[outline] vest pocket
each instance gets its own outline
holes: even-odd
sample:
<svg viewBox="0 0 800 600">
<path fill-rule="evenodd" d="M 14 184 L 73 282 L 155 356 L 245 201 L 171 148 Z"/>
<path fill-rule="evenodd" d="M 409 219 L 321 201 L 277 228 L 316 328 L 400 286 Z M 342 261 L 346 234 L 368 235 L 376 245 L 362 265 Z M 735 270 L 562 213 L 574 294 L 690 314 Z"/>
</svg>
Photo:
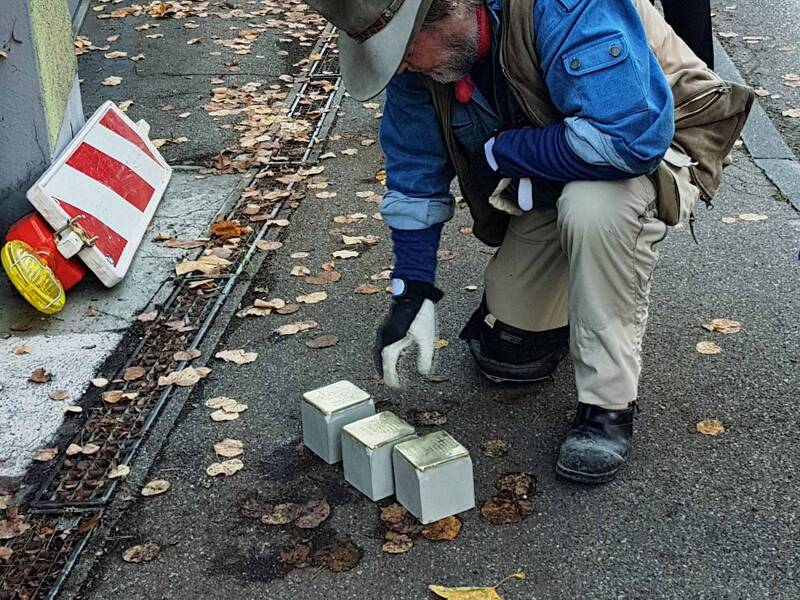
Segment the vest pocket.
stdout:
<svg viewBox="0 0 800 600">
<path fill-rule="evenodd" d="M 606 36 L 597 41 L 580 47 L 562 56 L 562 61 L 566 72 L 573 78 L 581 103 L 579 115 L 605 123 L 610 123 L 624 116 L 647 109 L 646 91 L 629 53 L 629 47 L 624 34 L 620 32 Z"/>
</svg>

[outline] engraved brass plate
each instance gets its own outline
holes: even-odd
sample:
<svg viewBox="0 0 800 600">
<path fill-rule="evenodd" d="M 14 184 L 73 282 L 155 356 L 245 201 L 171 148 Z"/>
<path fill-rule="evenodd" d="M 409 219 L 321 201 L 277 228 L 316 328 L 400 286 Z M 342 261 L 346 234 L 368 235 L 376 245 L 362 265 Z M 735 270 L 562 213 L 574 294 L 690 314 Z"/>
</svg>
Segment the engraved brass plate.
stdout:
<svg viewBox="0 0 800 600">
<path fill-rule="evenodd" d="M 437 431 L 416 439 L 399 444 L 394 448 L 416 468 L 423 471 L 456 459 L 469 457 L 469 451 L 445 431 Z"/>
<path fill-rule="evenodd" d="M 329 415 L 363 402 L 369 400 L 370 395 L 350 382 L 346 381 L 339 381 L 339 382 L 307 392 L 303 396 L 304 401 L 310 404 L 324 414 Z"/>
<path fill-rule="evenodd" d="M 343 431 L 361 444 L 371 449 L 375 449 L 408 436 L 415 433 L 415 428 L 390 411 L 385 411 L 349 424 L 343 427 Z"/>
</svg>

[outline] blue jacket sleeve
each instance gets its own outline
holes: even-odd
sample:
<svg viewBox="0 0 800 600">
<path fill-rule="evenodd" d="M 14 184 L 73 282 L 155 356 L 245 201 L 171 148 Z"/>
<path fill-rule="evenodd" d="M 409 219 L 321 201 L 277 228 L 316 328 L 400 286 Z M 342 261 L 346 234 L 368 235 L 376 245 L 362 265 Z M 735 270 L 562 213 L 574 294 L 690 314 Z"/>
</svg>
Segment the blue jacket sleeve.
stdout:
<svg viewBox="0 0 800 600">
<path fill-rule="evenodd" d="M 406 72 L 392 78 L 388 86 L 380 133 L 380 139 L 386 162 L 387 186 L 380 208 L 385 223 L 390 227 L 395 259 L 393 277 L 434 283 L 438 248 L 443 223 L 451 218 L 455 205 L 449 188 L 455 174 L 449 160 L 429 92 L 416 74 Z"/>
<path fill-rule="evenodd" d="M 452 218 L 454 202 L 449 190 L 455 173 L 447 155 L 438 120 L 429 93 L 417 74 L 408 71 L 393 77 L 388 86 L 380 131 L 380 141 L 386 161 L 387 189 L 380 207 L 385 223 L 392 228 L 409 230 L 426 228 Z"/>
<path fill-rule="evenodd" d="M 509 176 L 525 173 L 561 180 L 619 179 L 654 172 L 674 135 L 673 99 L 669 86 L 657 60 L 649 48 L 645 32 L 637 11 L 629 0 L 554 0 L 536 3 L 534 15 L 537 48 L 543 75 L 554 105 L 565 117 L 564 123 L 549 128 L 519 130 L 496 141 L 494 151 L 498 166 L 510 169 Z"/>
</svg>

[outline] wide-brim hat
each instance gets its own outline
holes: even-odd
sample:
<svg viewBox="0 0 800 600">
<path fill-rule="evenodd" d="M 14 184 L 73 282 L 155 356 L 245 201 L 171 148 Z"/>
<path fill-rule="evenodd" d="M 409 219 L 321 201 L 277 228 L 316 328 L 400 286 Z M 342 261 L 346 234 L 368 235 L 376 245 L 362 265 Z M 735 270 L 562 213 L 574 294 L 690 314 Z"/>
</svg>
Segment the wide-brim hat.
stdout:
<svg viewBox="0 0 800 600">
<path fill-rule="evenodd" d="M 411 38 L 419 31 L 433 0 L 307 0 L 309 5 L 320 13 L 340 30 L 338 48 L 343 82 L 350 95 L 361 101 L 374 97 L 383 90 L 402 62 Z"/>
</svg>

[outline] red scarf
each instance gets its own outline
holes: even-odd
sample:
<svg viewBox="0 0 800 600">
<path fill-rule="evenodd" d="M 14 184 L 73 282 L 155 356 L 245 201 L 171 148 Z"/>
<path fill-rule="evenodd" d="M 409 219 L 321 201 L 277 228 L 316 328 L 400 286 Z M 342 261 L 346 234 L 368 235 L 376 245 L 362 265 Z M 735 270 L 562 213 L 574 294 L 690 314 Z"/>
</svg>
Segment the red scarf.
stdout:
<svg viewBox="0 0 800 600">
<path fill-rule="evenodd" d="M 477 7 L 476 13 L 478 28 L 478 47 L 476 60 L 480 60 L 489 54 L 491 47 L 491 27 L 489 13 L 485 5 L 482 4 Z M 472 76 L 468 73 L 454 84 L 456 98 L 459 102 L 464 103 L 470 102 L 475 86 Z"/>
</svg>

